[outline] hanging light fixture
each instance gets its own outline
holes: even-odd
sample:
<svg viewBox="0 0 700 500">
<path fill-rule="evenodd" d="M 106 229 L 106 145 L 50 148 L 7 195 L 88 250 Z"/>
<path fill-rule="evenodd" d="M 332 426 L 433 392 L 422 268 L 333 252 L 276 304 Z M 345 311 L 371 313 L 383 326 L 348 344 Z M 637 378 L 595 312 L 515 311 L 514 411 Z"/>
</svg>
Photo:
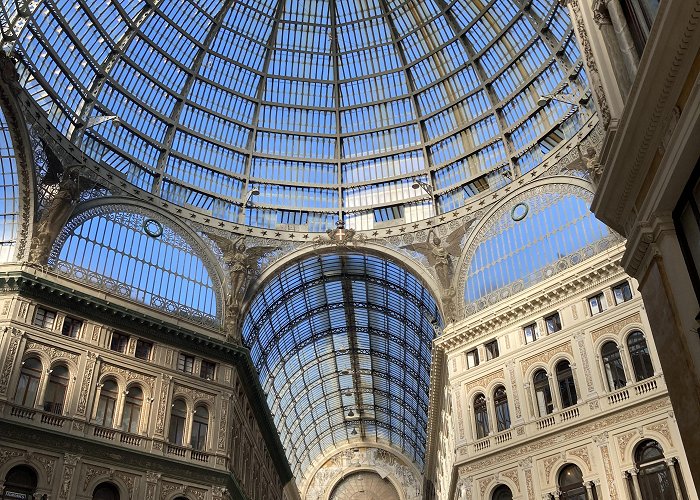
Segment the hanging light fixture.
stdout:
<svg viewBox="0 0 700 500">
<path fill-rule="evenodd" d="M 348 412 L 348 417 L 354 417 L 355 415 L 355 414 L 352 409 Z"/>
<path fill-rule="evenodd" d="M 359 434 L 358 433 L 355 427 L 354 426 L 351 432 L 351 435 L 355 436 L 355 435 Z"/>
</svg>

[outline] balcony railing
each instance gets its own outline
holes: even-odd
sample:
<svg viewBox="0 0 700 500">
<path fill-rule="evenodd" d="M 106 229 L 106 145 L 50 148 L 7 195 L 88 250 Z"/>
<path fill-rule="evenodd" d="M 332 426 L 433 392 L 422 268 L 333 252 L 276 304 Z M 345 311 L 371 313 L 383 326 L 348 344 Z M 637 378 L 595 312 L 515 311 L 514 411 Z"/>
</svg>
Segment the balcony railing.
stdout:
<svg viewBox="0 0 700 500">
<path fill-rule="evenodd" d="M 529 439 L 546 432 L 555 431 L 576 421 L 594 417 L 603 413 L 616 410 L 620 407 L 632 404 L 666 389 L 661 375 L 641 381 L 610 393 L 598 397 L 599 404 L 588 404 L 588 401 L 547 415 L 532 421 L 518 425 L 468 444 L 467 454 L 490 453 L 494 447 L 508 446 L 511 441 L 516 443 L 525 439 Z"/>
</svg>

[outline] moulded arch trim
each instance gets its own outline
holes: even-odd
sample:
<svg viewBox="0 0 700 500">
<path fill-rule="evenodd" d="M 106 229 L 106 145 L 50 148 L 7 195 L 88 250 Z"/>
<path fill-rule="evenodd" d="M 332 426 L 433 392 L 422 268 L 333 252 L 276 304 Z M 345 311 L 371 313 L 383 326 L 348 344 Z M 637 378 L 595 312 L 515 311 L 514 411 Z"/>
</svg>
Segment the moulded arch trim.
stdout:
<svg viewBox="0 0 700 500">
<path fill-rule="evenodd" d="M 375 473 L 384 479 L 388 480 L 392 485 L 399 496 L 399 500 L 407 500 L 406 495 L 401 484 L 395 476 L 395 475 L 382 468 L 374 468 L 367 466 L 355 466 L 344 470 L 338 474 L 335 475 L 328 483 L 328 485 L 323 495 L 323 500 L 330 500 L 330 496 L 338 485 L 339 486 L 344 479 L 358 472 L 370 472 Z"/>
<path fill-rule="evenodd" d="M 36 183 L 34 156 L 26 120 L 22 111 L 22 105 L 14 94 L 4 82 L 0 82 L 0 104 L 6 119 L 15 154 L 18 183 L 18 225 L 14 260 L 20 260 L 28 254 L 33 230 L 37 194 L 35 189 Z"/>
<path fill-rule="evenodd" d="M 42 373 L 51 365 L 52 361 L 50 357 L 43 352 L 36 349 L 27 349 L 23 354 L 21 359 L 20 368 L 24 362 L 31 358 L 38 359 L 42 366 Z"/>
<path fill-rule="evenodd" d="M 50 490 L 51 486 L 45 474 L 44 468 L 32 462 L 32 461 L 26 454 L 25 456 L 13 457 L 0 466 L 0 482 L 4 483 L 7 473 L 16 466 L 25 466 L 31 469 L 36 474 L 37 480 L 37 490 L 43 490 L 47 489 Z"/>
<path fill-rule="evenodd" d="M 556 462 L 554 463 L 548 478 L 546 478 L 550 487 L 559 488 L 558 477 L 564 468 L 569 465 L 575 465 L 582 471 L 582 476 L 584 483 L 586 477 L 592 475 L 593 471 L 588 467 L 586 465 L 584 461 L 578 457 L 569 455 L 568 453 L 564 453 L 564 457 L 560 456 Z"/>
<path fill-rule="evenodd" d="M 540 178 L 524 184 L 506 195 L 499 202 L 489 206 L 488 210 L 478 222 L 466 240 L 459 258 L 455 267 L 455 273 L 453 277 L 453 286 L 457 292 L 460 308 L 464 313 L 465 301 L 464 297 L 466 284 L 466 275 L 471 259 L 470 255 L 475 251 L 479 243 L 480 233 L 492 223 L 495 216 L 499 214 L 502 208 L 510 203 L 516 198 L 528 192 L 544 186 L 572 186 L 580 188 L 589 193 L 592 199 L 595 192 L 591 183 L 579 178 L 559 175 L 553 177 Z"/>
<path fill-rule="evenodd" d="M 114 475 L 112 470 L 109 473 L 100 475 L 91 479 L 83 490 L 83 493 L 91 498 L 97 486 L 103 483 L 110 483 L 118 489 L 120 498 L 125 499 L 129 499 L 133 497 L 129 493 L 128 486 L 119 478 Z"/>
<path fill-rule="evenodd" d="M 309 474 L 305 476 L 305 480 L 299 492 L 303 492 L 302 498 L 308 497 L 308 490 L 312 484 L 313 480 L 323 464 L 332 458 L 341 454 L 346 450 L 358 448 L 358 443 L 351 443 L 347 442 L 339 444 L 330 451 L 326 451 L 315 458 L 308 468 Z M 392 454 L 400 463 L 408 468 L 414 473 L 415 477 L 420 477 L 420 472 L 413 462 L 403 455 L 402 451 L 392 445 L 387 441 L 376 441 L 378 442 L 366 443 L 360 448 L 369 448 L 386 451 Z"/>
<path fill-rule="evenodd" d="M 607 333 L 597 339 L 593 344 L 593 349 L 596 356 L 601 356 L 601 350 L 604 344 L 611 341 L 617 345 L 618 350 L 625 347 L 624 337 L 618 334 Z"/>
<path fill-rule="evenodd" d="M 571 354 L 565 353 L 557 353 L 548 363 L 550 368 L 547 370 L 549 375 L 550 373 L 556 377 L 556 368 L 559 363 L 563 361 L 568 361 L 573 373 L 576 364 Z"/>
<path fill-rule="evenodd" d="M 503 387 L 507 395 L 510 395 L 509 390 L 505 380 L 500 378 L 492 381 L 486 386 L 486 394 L 489 399 L 493 402 L 495 390 L 499 387 Z"/>
<path fill-rule="evenodd" d="M 263 271 L 255 283 L 251 285 L 247 292 L 241 308 L 241 317 L 246 317 L 252 300 L 265 286 L 272 278 L 288 267 L 311 256 L 318 256 L 328 254 L 355 253 L 372 255 L 376 257 L 390 261 L 418 279 L 421 283 L 430 293 L 435 300 L 439 311 L 443 318 L 445 317 L 441 302 L 440 286 L 434 277 L 427 272 L 424 268 L 409 257 L 393 249 L 375 243 L 367 242 L 360 246 L 344 247 L 338 247 L 331 245 L 320 248 L 309 246 L 296 250 L 286 255 Z"/>
<path fill-rule="evenodd" d="M 644 428 L 644 435 L 639 435 L 627 443 L 623 451 L 621 462 L 623 466 L 635 464 L 635 456 L 638 446 L 647 441 L 655 441 L 660 445 L 665 459 L 671 458 L 677 455 L 677 450 L 669 440 L 662 434 L 654 430 Z"/>
<path fill-rule="evenodd" d="M 128 391 L 137 386 L 142 391 L 144 402 L 152 396 L 150 389 L 148 385 L 138 380 L 131 380 L 127 382 L 125 387 L 125 391 Z"/>
<path fill-rule="evenodd" d="M 530 384 L 534 384 L 534 374 L 541 369 L 544 370 L 548 378 L 551 379 L 552 375 L 552 371 L 549 365 L 544 362 L 538 361 L 528 368 L 524 373 L 524 380 Z"/>
<path fill-rule="evenodd" d="M 519 490 L 519 486 L 515 483 L 509 478 L 505 477 L 503 474 L 499 474 L 499 475 L 491 480 L 487 486 L 487 492 L 486 499 L 491 500 L 495 491 L 498 487 L 503 485 L 507 486 L 510 490 L 513 496 L 513 500 L 520 498 L 520 495 L 516 494 Z"/>
<path fill-rule="evenodd" d="M 162 220 L 163 224 L 171 228 L 191 246 L 196 256 L 200 259 L 212 282 L 212 288 L 216 301 L 216 316 L 219 321 L 223 321 L 224 311 L 224 299 L 225 293 L 224 284 L 228 281 L 228 276 L 220 264 L 218 258 L 209 245 L 190 227 L 167 212 L 162 211 L 156 206 L 140 200 L 127 198 L 119 196 L 112 196 L 104 198 L 97 198 L 78 204 L 58 236 L 52 247 L 49 260 L 50 266 L 55 266 L 59 254 L 68 239 L 73 224 L 78 225 L 95 216 L 90 216 L 83 220 L 79 220 L 87 211 L 96 210 L 101 214 L 113 213 L 122 210 L 126 212 L 147 214 L 153 218 Z M 151 306 L 144 304 L 147 308 Z"/>
<path fill-rule="evenodd" d="M 647 343 L 647 346 L 649 346 L 649 341 L 650 335 L 646 332 L 641 324 L 636 323 L 625 326 L 620 332 L 619 335 L 626 348 L 630 335 L 635 332 L 639 332 L 643 334 L 644 338 Z"/>
</svg>

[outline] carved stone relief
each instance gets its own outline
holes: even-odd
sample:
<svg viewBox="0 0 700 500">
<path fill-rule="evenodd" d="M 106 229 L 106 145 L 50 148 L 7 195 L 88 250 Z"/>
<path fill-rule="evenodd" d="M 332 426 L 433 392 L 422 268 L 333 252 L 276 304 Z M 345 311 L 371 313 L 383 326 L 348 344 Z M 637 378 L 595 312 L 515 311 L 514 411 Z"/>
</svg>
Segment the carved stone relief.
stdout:
<svg viewBox="0 0 700 500">
<path fill-rule="evenodd" d="M 635 312 L 635 313 L 612 323 L 602 328 L 592 331 L 591 336 L 594 343 L 600 338 L 605 335 L 617 335 L 627 326 L 631 324 L 641 324 L 641 317 L 639 312 Z"/>
<path fill-rule="evenodd" d="M 567 342 L 560 344 L 535 355 L 528 357 L 521 361 L 521 365 L 523 372 L 527 372 L 530 366 L 536 363 L 547 363 L 555 356 L 562 353 L 567 353 L 572 356 L 572 350 L 571 343 L 567 341 Z"/>
</svg>

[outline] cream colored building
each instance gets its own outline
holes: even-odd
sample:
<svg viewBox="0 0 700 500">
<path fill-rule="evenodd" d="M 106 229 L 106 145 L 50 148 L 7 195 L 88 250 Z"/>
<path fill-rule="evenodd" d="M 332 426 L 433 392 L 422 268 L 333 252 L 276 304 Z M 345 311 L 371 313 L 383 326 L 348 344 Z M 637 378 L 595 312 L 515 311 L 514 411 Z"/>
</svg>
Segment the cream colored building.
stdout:
<svg viewBox="0 0 700 500">
<path fill-rule="evenodd" d="M 0 499 L 272 500 L 697 500 L 700 471 L 700 340 L 698 329 L 700 206 L 698 199 L 699 3 L 693 0 L 360 0 L 108 0 L 2 0 L 0 15 L 0 180 Z"/>
</svg>

